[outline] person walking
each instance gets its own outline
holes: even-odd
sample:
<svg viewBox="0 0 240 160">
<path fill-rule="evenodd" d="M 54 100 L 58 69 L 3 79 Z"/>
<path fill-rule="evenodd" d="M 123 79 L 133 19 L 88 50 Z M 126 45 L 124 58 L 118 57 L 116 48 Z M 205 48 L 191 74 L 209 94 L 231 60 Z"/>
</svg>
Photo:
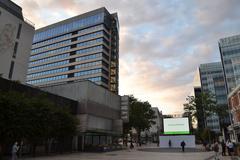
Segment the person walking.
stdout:
<svg viewBox="0 0 240 160">
<path fill-rule="evenodd" d="M 134 147 L 132 140 L 130 144 L 130 149 L 133 149 Z"/>
<path fill-rule="evenodd" d="M 17 160 L 17 153 L 19 148 L 18 143 L 19 142 L 15 142 L 13 146 L 12 147 L 12 160 Z"/>
<path fill-rule="evenodd" d="M 168 145 L 169 143 L 169 148 L 171 148 L 172 142 L 171 144 L 171 140 L 169 140 Z"/>
<path fill-rule="evenodd" d="M 230 141 L 228 146 L 228 148 L 229 146 L 230 156 L 234 155 L 234 146 L 233 142 Z"/>
<path fill-rule="evenodd" d="M 214 158 L 216 159 L 214 160 L 220 160 L 219 157 L 219 146 L 217 141 L 214 143 L 213 150 L 215 154 Z"/>
<path fill-rule="evenodd" d="M 181 142 L 182 152 L 185 152 L 185 147 L 186 143 L 183 141 Z"/>
<path fill-rule="evenodd" d="M 232 142 L 230 141 L 232 140 L 228 140 L 227 145 L 228 151 L 228 155 L 231 156 L 232 156 L 232 154 L 234 150 L 234 148 L 233 150 L 234 146 Z"/>
<path fill-rule="evenodd" d="M 224 139 L 221 143 L 222 151 L 222 156 L 226 156 L 226 145 L 224 141 Z"/>
</svg>

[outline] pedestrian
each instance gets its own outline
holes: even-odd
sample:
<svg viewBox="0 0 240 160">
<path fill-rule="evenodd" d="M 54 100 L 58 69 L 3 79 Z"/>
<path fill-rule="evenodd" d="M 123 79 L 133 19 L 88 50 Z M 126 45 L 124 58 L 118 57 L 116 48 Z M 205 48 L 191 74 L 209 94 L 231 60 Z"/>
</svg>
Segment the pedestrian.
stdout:
<svg viewBox="0 0 240 160">
<path fill-rule="evenodd" d="M 15 142 L 13 146 L 12 147 L 12 160 L 17 160 L 17 153 L 19 148 L 18 143 L 19 142 Z"/>
<path fill-rule="evenodd" d="M 214 158 L 215 156 L 215 160 L 219 160 L 219 146 L 217 141 L 214 143 L 213 150 L 215 154 Z"/>
<path fill-rule="evenodd" d="M 232 156 L 234 153 L 234 146 L 233 142 L 230 141 L 229 143 L 229 147 L 230 155 Z"/>
<path fill-rule="evenodd" d="M 226 156 L 226 145 L 224 141 L 224 139 L 221 143 L 222 151 L 222 156 Z"/>
<path fill-rule="evenodd" d="M 169 148 L 171 148 L 172 142 L 171 144 L 171 140 L 169 140 L 168 145 L 169 143 Z"/>
<path fill-rule="evenodd" d="M 207 150 L 207 142 L 205 141 L 204 140 L 203 145 L 206 152 Z"/>
<path fill-rule="evenodd" d="M 230 156 L 232 156 L 233 151 L 234 149 L 233 150 L 234 146 L 232 142 L 230 141 L 232 140 L 228 140 L 227 144 L 228 154 Z"/>
<path fill-rule="evenodd" d="M 130 149 L 133 149 L 134 147 L 133 142 L 132 144 L 132 140 L 130 144 Z"/>
<path fill-rule="evenodd" d="M 182 152 L 185 152 L 185 147 L 186 143 L 183 141 L 181 142 Z"/>
</svg>

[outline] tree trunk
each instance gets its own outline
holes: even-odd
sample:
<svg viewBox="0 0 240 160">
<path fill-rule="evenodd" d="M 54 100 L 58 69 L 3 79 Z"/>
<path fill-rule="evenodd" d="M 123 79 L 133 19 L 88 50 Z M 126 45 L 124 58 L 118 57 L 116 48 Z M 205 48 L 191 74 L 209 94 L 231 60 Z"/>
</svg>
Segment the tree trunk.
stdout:
<svg viewBox="0 0 240 160">
<path fill-rule="evenodd" d="M 139 129 L 137 129 L 138 142 L 139 146 L 141 146 L 141 130 Z"/>
<path fill-rule="evenodd" d="M 36 144 L 34 144 L 36 143 L 32 144 L 32 156 L 35 157 L 36 155 Z"/>
</svg>

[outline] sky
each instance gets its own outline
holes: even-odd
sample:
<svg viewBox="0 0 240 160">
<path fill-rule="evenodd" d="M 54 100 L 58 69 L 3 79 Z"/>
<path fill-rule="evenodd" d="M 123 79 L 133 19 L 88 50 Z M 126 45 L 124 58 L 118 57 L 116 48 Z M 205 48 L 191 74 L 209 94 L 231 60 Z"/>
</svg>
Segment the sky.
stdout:
<svg viewBox="0 0 240 160">
<path fill-rule="evenodd" d="M 239 8 L 240 4 L 240 0 L 12 0 L 22 7 L 25 17 L 35 24 L 36 29 L 101 7 L 106 7 L 110 13 L 118 12 L 120 26 L 120 53 L 119 51 L 120 60 L 119 87 L 121 95 L 133 94 L 138 99 L 144 101 L 149 101 L 153 107 L 157 107 L 165 114 L 181 113 L 187 96 L 192 93 L 194 75 L 198 67 L 202 63 L 206 63 L 220 61 L 220 56 L 218 46 L 219 39 L 237 34 L 240 34 L 240 12 Z"/>
</svg>

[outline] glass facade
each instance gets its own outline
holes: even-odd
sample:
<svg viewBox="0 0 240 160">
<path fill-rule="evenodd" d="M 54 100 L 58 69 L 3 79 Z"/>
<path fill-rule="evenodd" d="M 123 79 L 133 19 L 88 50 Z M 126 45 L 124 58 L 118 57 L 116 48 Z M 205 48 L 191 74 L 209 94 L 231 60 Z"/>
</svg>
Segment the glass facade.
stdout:
<svg viewBox="0 0 240 160">
<path fill-rule="evenodd" d="M 224 75 L 222 66 L 221 62 L 217 62 L 213 63 L 201 64 L 199 68 L 200 78 L 201 82 L 202 92 L 209 93 L 210 93 L 213 95 L 216 102 L 219 107 L 226 107 L 227 105 L 227 91 L 225 85 Z M 220 128 L 219 117 L 216 115 L 212 115 L 214 116 L 207 117 L 207 126 L 212 130 L 216 132 L 220 132 Z M 223 120 L 225 123 L 229 123 L 228 121 L 228 117 L 227 117 Z"/>
<path fill-rule="evenodd" d="M 64 60 L 66 61 L 62 61 L 53 63 L 49 63 L 47 64 L 34 67 L 28 69 L 28 71 L 32 71 L 39 70 L 52 67 L 61 66 L 62 66 L 69 63 L 69 60 Z"/>
<path fill-rule="evenodd" d="M 39 60 L 33 61 L 29 63 L 30 66 L 33 65 L 40 63 L 48 62 L 49 61 L 61 59 L 69 57 L 71 55 L 68 53 L 64 54 L 58 55 L 57 56 L 53 56 L 48 58 L 44 58 Z"/>
<path fill-rule="evenodd" d="M 75 66 L 76 69 L 87 68 L 88 67 L 100 65 L 102 64 L 102 61 L 97 61 L 95 62 L 85 63 L 78 65 Z"/>
<path fill-rule="evenodd" d="M 74 73 L 75 78 L 76 77 L 88 75 L 94 74 L 101 73 L 102 69 L 98 68 L 98 69 L 87 70 L 79 72 Z"/>
<path fill-rule="evenodd" d="M 28 81 L 29 84 L 44 83 L 44 82 L 55 81 L 63 79 L 65 79 L 69 76 L 65 75 L 59 75 L 61 76 L 56 76 L 45 78 L 43 78 L 35 80 Z"/>
<path fill-rule="evenodd" d="M 53 74 L 61 72 L 65 72 L 68 71 L 68 67 L 64 67 L 66 68 L 62 68 L 50 70 L 36 73 L 32 74 L 30 74 L 26 77 L 28 78 L 32 78 L 41 76 L 46 75 Z"/>
<path fill-rule="evenodd" d="M 48 29 L 45 31 L 38 33 L 34 35 L 33 43 L 35 43 L 42 40 L 53 37 L 66 33 L 72 32 L 72 31 L 83 28 L 100 23 L 103 23 L 104 19 L 104 13 L 98 13 L 98 14 L 84 18 L 82 18 L 78 20 L 65 24 L 59 25 L 59 26 Z"/>
<path fill-rule="evenodd" d="M 45 52 L 40 53 L 36 55 L 30 56 L 30 60 L 38 59 L 46 56 L 49 56 L 65 52 L 66 51 L 70 50 L 70 46 L 66 46 L 68 47 L 64 47 L 57 49 Z"/>
<path fill-rule="evenodd" d="M 83 15 L 80 15 L 69 19 L 43 28 L 36 31 L 33 42 L 29 65 L 28 68 L 27 83 L 38 86 L 42 86 L 58 82 L 73 81 L 81 79 L 89 80 L 98 84 L 114 92 L 118 93 L 118 72 L 115 72 L 117 80 L 114 81 L 115 88 L 111 87 L 112 71 L 114 69 L 111 65 L 114 59 L 115 70 L 118 69 L 118 31 L 113 31 L 116 27 L 117 16 L 113 16 L 103 9 L 99 9 Z"/>
<path fill-rule="evenodd" d="M 34 48 L 31 52 L 32 55 L 37 53 L 42 52 L 49 49 L 64 45 L 68 44 L 72 41 L 70 40 L 67 40 L 63 41 L 49 45 L 47 45 L 47 46 L 35 49 Z"/>
<path fill-rule="evenodd" d="M 240 35 L 236 35 L 236 36 L 229 37 L 221 39 L 220 39 L 219 43 L 219 47 L 224 71 L 228 94 L 229 93 L 239 84 L 240 84 Z"/>
</svg>

